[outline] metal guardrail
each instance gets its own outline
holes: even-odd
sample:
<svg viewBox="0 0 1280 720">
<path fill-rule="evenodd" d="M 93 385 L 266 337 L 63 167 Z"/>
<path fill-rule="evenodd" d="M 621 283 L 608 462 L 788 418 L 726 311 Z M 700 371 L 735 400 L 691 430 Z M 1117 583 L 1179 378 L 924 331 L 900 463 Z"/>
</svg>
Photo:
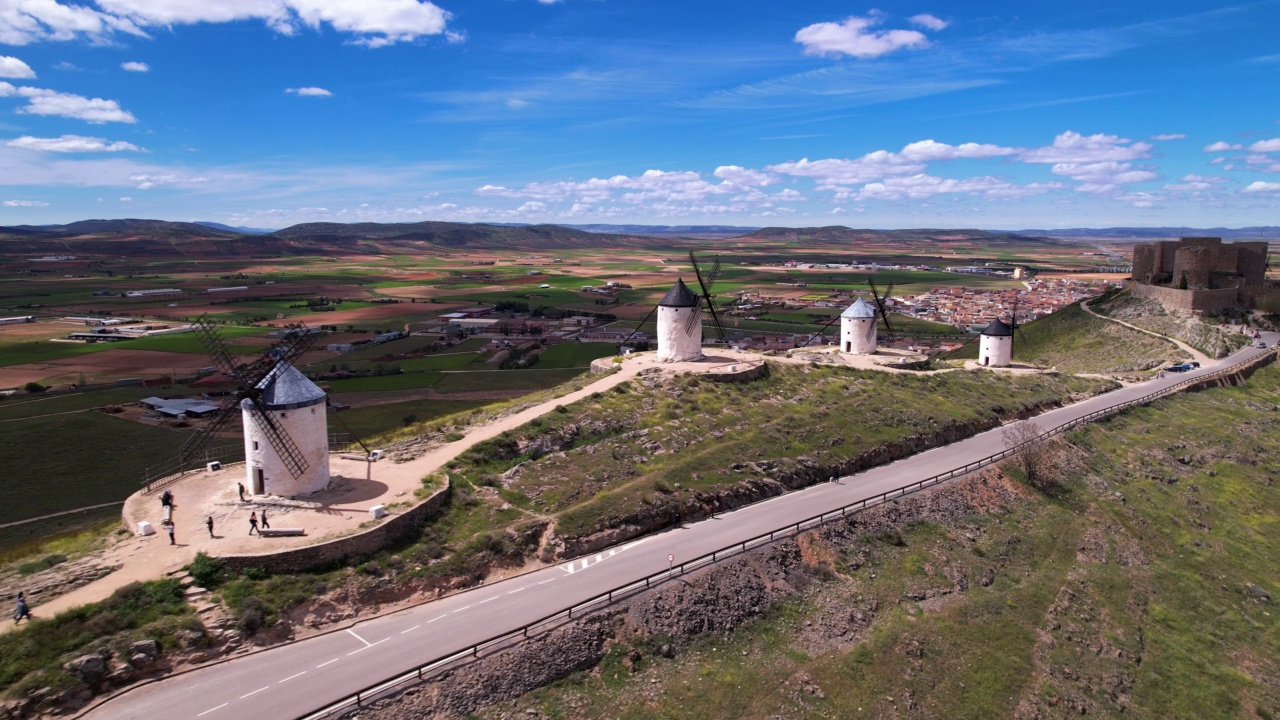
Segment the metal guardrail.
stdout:
<svg viewBox="0 0 1280 720">
<path fill-rule="evenodd" d="M 1186 387 L 1206 380 L 1230 375 L 1260 358 L 1256 356 L 1214 372 L 1189 378 L 1136 399 L 1115 404 L 1061 424 L 1043 432 L 1034 438 L 958 468 L 829 511 L 711 552 L 635 581 L 604 592 L 568 608 L 527 624 L 521 628 L 496 635 L 450 655 L 432 660 L 394 678 L 371 685 L 309 715 L 299 716 L 299 720 L 317 720 L 364 707 L 368 703 L 394 692 L 401 686 L 423 681 L 436 674 L 479 658 L 484 653 L 511 645 L 558 624 L 639 593 L 700 568 L 845 517 L 850 514 L 886 503 L 983 468 L 1017 454 L 1028 447 L 1103 417 L 1174 394 Z"/>
</svg>

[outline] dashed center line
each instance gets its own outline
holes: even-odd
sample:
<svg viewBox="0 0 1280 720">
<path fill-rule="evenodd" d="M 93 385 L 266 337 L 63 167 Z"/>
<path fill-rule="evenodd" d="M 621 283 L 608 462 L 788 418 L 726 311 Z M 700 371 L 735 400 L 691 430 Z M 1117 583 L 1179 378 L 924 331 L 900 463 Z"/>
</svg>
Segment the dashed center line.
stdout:
<svg viewBox="0 0 1280 720">
<path fill-rule="evenodd" d="M 288 681 L 296 678 L 307 673 L 303 671 L 296 674 L 281 680 L 276 684 L 282 684 Z"/>
<path fill-rule="evenodd" d="M 197 717 L 201 717 L 208 714 L 227 706 L 230 703 L 223 703 L 223 704 L 205 711 L 197 715 Z"/>
<path fill-rule="evenodd" d="M 269 689 L 269 685 L 241 696 L 240 699 L 245 699 L 249 697 L 265 690 Z"/>
<path fill-rule="evenodd" d="M 538 585 L 543 585 L 553 581 L 557 578 L 553 577 L 543 581 L 539 581 Z"/>
<path fill-rule="evenodd" d="M 460 608 L 459 608 L 453 611 L 449 614 L 455 614 L 463 611 L 470 608 L 471 606 L 470 604 Z"/>
<path fill-rule="evenodd" d="M 406 634 L 421 627 L 421 625 L 416 625 L 412 627 L 405 630 L 400 633 L 402 635 Z"/>
<path fill-rule="evenodd" d="M 509 591 L 507 594 L 509 595 L 521 592 L 526 589 L 526 587 L 522 587 L 517 589 Z"/>
<path fill-rule="evenodd" d="M 327 665 L 337 662 L 340 658 L 335 658 L 322 664 L 317 666 L 317 669 L 321 668 Z"/>
<path fill-rule="evenodd" d="M 480 601 L 475 604 L 483 604 L 491 601 L 497 599 L 497 596 L 494 596 Z"/>
<path fill-rule="evenodd" d="M 442 615 L 427 621 L 428 624 L 444 618 L 446 617 L 446 615 Z"/>
</svg>

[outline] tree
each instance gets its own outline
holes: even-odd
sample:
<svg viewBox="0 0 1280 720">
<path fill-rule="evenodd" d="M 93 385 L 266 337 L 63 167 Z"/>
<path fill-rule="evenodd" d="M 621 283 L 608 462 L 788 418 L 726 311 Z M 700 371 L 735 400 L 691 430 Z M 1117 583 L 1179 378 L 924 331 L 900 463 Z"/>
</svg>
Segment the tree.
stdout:
<svg viewBox="0 0 1280 720">
<path fill-rule="evenodd" d="M 1044 436 L 1044 430 L 1037 424 L 1027 419 L 1003 428 L 1002 437 L 1006 449 L 1017 450 L 1012 456 L 1012 463 L 1022 472 L 1027 483 L 1035 488 L 1046 491 L 1059 487 L 1061 483 L 1056 467 L 1056 448 L 1052 439 Z"/>
<path fill-rule="evenodd" d="M 46 391 L 48 387 L 41 385 L 37 382 L 27 382 L 23 389 L 28 393 L 38 393 Z"/>
</svg>

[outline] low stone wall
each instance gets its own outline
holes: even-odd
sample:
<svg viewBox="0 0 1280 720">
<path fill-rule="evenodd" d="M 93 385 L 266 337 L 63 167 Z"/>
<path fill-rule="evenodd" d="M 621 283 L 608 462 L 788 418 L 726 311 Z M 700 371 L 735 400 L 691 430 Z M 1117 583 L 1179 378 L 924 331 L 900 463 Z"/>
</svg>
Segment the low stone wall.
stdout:
<svg viewBox="0 0 1280 720">
<path fill-rule="evenodd" d="M 706 379 L 718 382 L 733 382 L 742 383 L 768 376 L 769 370 L 767 363 L 763 361 L 744 361 L 713 369 L 703 375 Z"/>
<path fill-rule="evenodd" d="M 260 568 L 272 573 L 286 573 L 299 572 L 320 568 L 371 555 L 391 544 L 411 540 L 423 524 L 439 515 L 448 504 L 452 489 L 450 483 L 419 504 L 400 514 L 391 515 L 383 522 L 367 531 L 311 546 L 259 554 L 218 556 L 232 570 Z"/>
<path fill-rule="evenodd" d="M 1240 291 L 1235 288 L 1228 288 L 1209 290 L 1185 290 L 1174 288 L 1136 283 L 1132 287 L 1133 296 L 1159 301 L 1168 312 L 1183 314 L 1200 314 L 1215 312 L 1239 304 Z"/>
</svg>

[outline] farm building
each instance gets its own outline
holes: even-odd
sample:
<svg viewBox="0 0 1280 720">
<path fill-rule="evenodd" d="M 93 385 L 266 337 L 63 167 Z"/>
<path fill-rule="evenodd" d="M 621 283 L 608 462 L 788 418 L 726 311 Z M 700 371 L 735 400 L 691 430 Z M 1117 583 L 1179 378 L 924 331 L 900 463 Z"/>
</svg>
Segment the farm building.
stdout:
<svg viewBox="0 0 1280 720">
<path fill-rule="evenodd" d="M 29 316 L 20 316 L 4 318 L 0 318 L 0 325 L 10 325 L 15 324 L 30 323 L 35 321 L 34 316 L 27 315 Z"/>
<path fill-rule="evenodd" d="M 166 417 L 186 417 L 197 418 L 206 417 L 218 411 L 220 408 L 203 399 L 176 398 L 168 399 L 152 396 L 140 401 L 142 405 Z"/>
<path fill-rule="evenodd" d="M 182 290 L 174 288 L 161 288 L 163 289 L 134 290 L 123 293 L 123 297 L 135 298 L 158 297 L 177 295 L 183 294 Z"/>
</svg>

